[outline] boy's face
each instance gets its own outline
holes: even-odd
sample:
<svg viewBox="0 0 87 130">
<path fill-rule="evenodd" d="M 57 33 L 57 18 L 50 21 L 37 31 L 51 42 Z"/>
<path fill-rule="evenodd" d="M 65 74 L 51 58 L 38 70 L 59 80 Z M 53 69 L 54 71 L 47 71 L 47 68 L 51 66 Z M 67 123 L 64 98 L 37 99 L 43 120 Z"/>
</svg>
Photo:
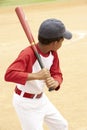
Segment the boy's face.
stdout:
<svg viewBox="0 0 87 130">
<path fill-rule="evenodd" d="M 63 38 L 59 41 L 55 41 L 57 42 L 52 43 L 52 51 L 57 51 L 62 45 L 63 40 L 64 42 L 64 38 Z"/>
</svg>

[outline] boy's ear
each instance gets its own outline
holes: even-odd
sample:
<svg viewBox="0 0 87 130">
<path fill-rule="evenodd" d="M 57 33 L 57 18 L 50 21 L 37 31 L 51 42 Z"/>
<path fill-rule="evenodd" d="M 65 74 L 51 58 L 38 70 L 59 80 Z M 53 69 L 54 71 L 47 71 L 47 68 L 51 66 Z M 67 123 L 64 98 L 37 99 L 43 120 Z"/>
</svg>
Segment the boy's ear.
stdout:
<svg viewBox="0 0 87 130">
<path fill-rule="evenodd" d="M 57 42 L 58 41 L 55 41 L 51 42 L 50 46 L 53 47 L 54 47 L 54 46 Z"/>
<path fill-rule="evenodd" d="M 55 41 L 55 45 L 56 44 L 60 41 Z"/>
<path fill-rule="evenodd" d="M 59 42 L 57 41 L 56 41 L 52 44 L 57 44 Z"/>
<path fill-rule="evenodd" d="M 57 41 L 53 41 L 51 44 L 51 46 L 53 46 L 57 44 Z"/>
</svg>

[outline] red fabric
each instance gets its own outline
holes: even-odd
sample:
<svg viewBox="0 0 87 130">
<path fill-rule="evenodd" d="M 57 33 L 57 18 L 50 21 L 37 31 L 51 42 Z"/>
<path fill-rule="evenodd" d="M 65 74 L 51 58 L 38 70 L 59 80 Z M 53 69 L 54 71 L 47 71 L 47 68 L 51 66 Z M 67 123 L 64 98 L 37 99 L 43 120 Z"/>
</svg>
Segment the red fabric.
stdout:
<svg viewBox="0 0 87 130">
<path fill-rule="evenodd" d="M 61 84 L 63 79 L 62 74 L 60 68 L 58 56 L 59 55 L 55 52 L 53 52 L 54 58 L 53 64 L 50 69 L 51 75 L 53 78 L 59 82 L 59 84 Z"/>
<path fill-rule="evenodd" d="M 36 97 L 35 98 L 39 98 L 44 94 L 42 93 L 36 95 L 35 94 L 27 93 L 25 92 L 23 95 L 23 97 L 28 98 L 34 98 L 34 95 Z M 22 91 L 20 90 L 16 87 L 15 88 L 15 93 L 19 95 L 21 95 Z"/>
<path fill-rule="evenodd" d="M 22 51 L 17 58 L 8 68 L 5 75 L 5 80 L 11 82 L 22 84 L 24 85 L 26 82 L 28 76 L 29 75 L 27 74 L 32 72 L 32 66 L 36 59 L 35 54 L 34 56 L 34 52 L 33 52 L 31 47 L 28 47 Z"/>
</svg>

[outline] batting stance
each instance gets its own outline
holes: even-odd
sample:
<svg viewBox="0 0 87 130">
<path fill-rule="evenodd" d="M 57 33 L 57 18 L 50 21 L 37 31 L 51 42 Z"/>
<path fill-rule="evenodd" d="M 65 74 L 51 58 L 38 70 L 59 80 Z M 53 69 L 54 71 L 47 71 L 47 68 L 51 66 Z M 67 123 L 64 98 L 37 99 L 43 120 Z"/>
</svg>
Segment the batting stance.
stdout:
<svg viewBox="0 0 87 130">
<path fill-rule="evenodd" d="M 20 52 L 20 53 L 16 59 L 8 68 L 5 74 L 5 80 L 7 81 L 16 83 L 16 86 L 14 92 L 13 100 L 13 104 L 18 115 L 21 124 L 22 130 L 43 130 L 43 121 L 46 122 L 50 130 L 68 130 L 68 124 L 67 122 L 60 113 L 50 101 L 44 92 L 44 87 L 47 86 L 49 90 L 50 87 L 54 88 L 54 91 L 60 90 L 59 89 L 63 80 L 62 73 L 60 67 L 59 59 L 58 56 L 57 51 L 61 46 L 64 39 L 70 39 L 72 38 L 72 34 L 68 31 L 66 29 L 62 21 L 55 19 L 51 18 L 44 21 L 40 26 L 38 33 L 38 43 L 35 45 L 41 57 L 43 64 L 44 62 L 44 67 L 45 68 L 41 69 L 34 52 L 31 46 L 29 46 Z"/>
</svg>

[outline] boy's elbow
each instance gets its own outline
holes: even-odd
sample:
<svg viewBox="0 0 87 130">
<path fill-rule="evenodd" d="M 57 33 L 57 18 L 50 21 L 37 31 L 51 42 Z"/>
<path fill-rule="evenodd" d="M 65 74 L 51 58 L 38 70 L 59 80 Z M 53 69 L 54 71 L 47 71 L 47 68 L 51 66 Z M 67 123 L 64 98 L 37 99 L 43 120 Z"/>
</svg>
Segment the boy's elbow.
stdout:
<svg viewBox="0 0 87 130">
<path fill-rule="evenodd" d="M 12 71 L 8 70 L 7 70 L 4 76 L 4 80 L 10 82 L 12 77 Z"/>
<path fill-rule="evenodd" d="M 4 76 L 4 80 L 7 81 L 9 81 L 9 75 L 6 73 Z"/>
</svg>

